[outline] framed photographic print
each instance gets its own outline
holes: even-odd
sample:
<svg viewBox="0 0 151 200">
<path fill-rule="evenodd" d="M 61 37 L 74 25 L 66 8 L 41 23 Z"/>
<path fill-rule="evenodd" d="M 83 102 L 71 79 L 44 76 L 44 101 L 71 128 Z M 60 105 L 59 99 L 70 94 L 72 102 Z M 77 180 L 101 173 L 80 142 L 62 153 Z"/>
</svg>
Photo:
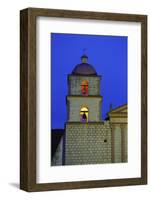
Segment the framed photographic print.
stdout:
<svg viewBox="0 0 151 200">
<path fill-rule="evenodd" d="M 103 187 L 147 184 L 147 15 L 142 15 L 63 10 L 32 8 L 28 8 L 20 11 L 20 188 L 26 191 L 37 191 L 71 189 Z"/>
</svg>

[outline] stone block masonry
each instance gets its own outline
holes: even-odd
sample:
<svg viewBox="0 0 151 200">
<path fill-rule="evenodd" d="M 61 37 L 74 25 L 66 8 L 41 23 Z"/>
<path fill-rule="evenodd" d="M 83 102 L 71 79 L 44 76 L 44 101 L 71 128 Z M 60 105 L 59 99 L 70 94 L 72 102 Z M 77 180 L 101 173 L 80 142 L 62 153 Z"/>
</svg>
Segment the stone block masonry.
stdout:
<svg viewBox="0 0 151 200">
<path fill-rule="evenodd" d="M 100 83 L 101 77 L 99 76 L 77 76 L 69 75 L 68 78 L 69 84 L 68 82 L 69 90 L 68 94 L 71 95 L 81 95 L 81 84 L 83 80 L 87 80 L 89 85 L 89 95 L 100 95 Z"/>
<path fill-rule="evenodd" d="M 67 123 L 66 123 L 65 144 L 65 165 L 73 165 L 92 164 L 111 163 L 111 128 L 109 122 L 98 122 L 84 123 L 86 124 L 75 122 L 69 122 Z"/>
<path fill-rule="evenodd" d="M 75 122 L 79 122 L 80 120 L 80 110 L 82 106 L 86 106 L 87 107 L 89 111 L 89 115 L 88 120 L 90 122 L 100 122 L 101 116 L 101 97 L 76 97 L 68 96 L 67 101 L 68 99 L 68 105 L 70 109 L 69 108 L 68 115 L 68 121 Z"/>
</svg>

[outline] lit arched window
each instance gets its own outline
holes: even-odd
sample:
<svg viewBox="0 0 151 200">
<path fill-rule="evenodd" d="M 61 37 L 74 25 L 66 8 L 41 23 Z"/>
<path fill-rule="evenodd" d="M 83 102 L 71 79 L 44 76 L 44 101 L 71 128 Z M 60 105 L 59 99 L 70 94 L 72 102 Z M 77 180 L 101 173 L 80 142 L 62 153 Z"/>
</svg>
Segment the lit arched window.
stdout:
<svg viewBox="0 0 151 200">
<path fill-rule="evenodd" d="M 88 81 L 87 80 L 83 80 L 81 84 L 81 91 L 82 95 L 87 96 L 88 94 Z"/>
<path fill-rule="evenodd" d="M 86 123 L 84 122 L 88 122 L 88 108 L 86 107 L 82 107 L 80 111 L 80 115 L 81 119 L 80 118 L 81 122 Z"/>
</svg>

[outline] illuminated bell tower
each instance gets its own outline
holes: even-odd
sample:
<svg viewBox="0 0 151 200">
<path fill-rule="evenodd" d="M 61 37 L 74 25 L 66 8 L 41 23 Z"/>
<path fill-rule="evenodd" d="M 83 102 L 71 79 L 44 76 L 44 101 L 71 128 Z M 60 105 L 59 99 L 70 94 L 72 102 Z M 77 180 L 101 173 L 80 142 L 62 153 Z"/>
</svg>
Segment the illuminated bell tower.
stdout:
<svg viewBox="0 0 151 200">
<path fill-rule="evenodd" d="M 100 95 L 100 84 L 101 76 L 97 75 L 97 73 L 92 65 L 88 64 L 88 58 L 86 55 L 82 55 L 81 58 L 81 63 L 75 66 L 75 67 L 70 75 L 68 75 L 68 86 L 67 107 L 68 117 L 67 121 L 70 122 L 79 122 L 83 123 L 96 122 L 100 122 L 101 120 L 101 110 L 102 98 Z"/>
<path fill-rule="evenodd" d="M 111 163 L 111 130 L 109 124 L 104 122 L 101 118 L 101 111 L 102 97 L 100 94 L 100 84 L 101 76 L 99 76 L 92 65 L 88 64 L 88 58 L 85 54 L 81 58 L 81 63 L 75 66 L 75 67 L 70 75 L 68 75 L 68 93 L 66 101 L 67 103 L 67 110 L 68 116 L 67 121 L 65 125 L 65 134 L 64 147 L 65 147 L 64 165 L 75 165 L 88 164 L 107 163 Z"/>
</svg>

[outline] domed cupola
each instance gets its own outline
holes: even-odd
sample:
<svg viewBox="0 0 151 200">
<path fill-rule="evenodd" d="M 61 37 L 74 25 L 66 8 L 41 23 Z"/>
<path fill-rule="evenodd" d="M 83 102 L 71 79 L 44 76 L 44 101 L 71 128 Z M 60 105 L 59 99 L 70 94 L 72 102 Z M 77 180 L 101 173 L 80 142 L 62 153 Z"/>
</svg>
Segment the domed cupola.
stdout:
<svg viewBox="0 0 151 200">
<path fill-rule="evenodd" d="M 95 75 L 96 77 L 97 73 L 93 66 L 87 63 L 88 58 L 87 55 L 86 56 L 85 54 L 81 56 L 81 63 L 75 66 L 75 67 L 72 72 L 73 75 L 84 75 L 82 76 L 88 75 L 86 76 L 91 75 L 89 76 L 94 75 Z"/>
</svg>

